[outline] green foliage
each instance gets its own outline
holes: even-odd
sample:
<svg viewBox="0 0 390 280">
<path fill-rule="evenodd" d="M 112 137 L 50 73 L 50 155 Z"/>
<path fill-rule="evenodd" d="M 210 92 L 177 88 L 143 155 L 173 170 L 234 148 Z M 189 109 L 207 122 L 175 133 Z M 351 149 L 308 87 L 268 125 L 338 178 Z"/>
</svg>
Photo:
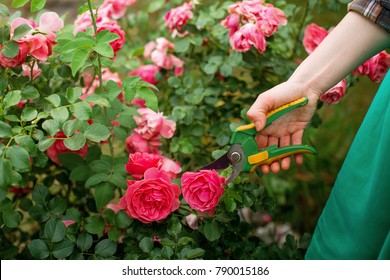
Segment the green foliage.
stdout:
<svg viewBox="0 0 390 280">
<path fill-rule="evenodd" d="M 290 22 L 267 40 L 268 48 L 262 55 L 255 48 L 245 53 L 233 51 L 229 45 L 228 32 L 219 22 L 227 16 L 227 8 L 232 1 L 201 1 L 193 11 L 194 16 L 183 28 L 182 32 L 188 32 L 188 36 L 172 38 L 163 21 L 163 14 L 185 1 L 139 1 L 133 11 L 131 6 L 120 22 L 125 28 L 126 44 L 116 55 L 111 45 L 119 36 L 106 30 L 97 32 L 92 28 L 73 34 L 74 26 L 68 26 L 58 33 L 52 55 L 46 62 L 38 61 L 30 57 L 26 63 L 34 63 L 42 73 L 33 79 L 23 75 L 20 67 L 0 69 L 0 258 L 5 259 L 292 259 L 302 259 L 311 237 L 304 232 L 313 230 L 303 225 L 296 236 L 288 235 L 282 243 L 274 235 L 270 242 L 256 234 L 257 228 L 266 226 L 265 222 L 256 223 L 243 218 L 243 209 L 250 209 L 257 214 L 268 213 L 275 217 L 283 217 L 277 223 L 296 221 L 296 217 L 290 217 L 284 213 L 297 206 L 302 191 L 322 185 L 320 179 L 313 176 L 320 168 L 311 160 L 299 169 L 294 169 L 283 178 L 242 174 L 234 183 L 228 184 L 213 217 L 203 216 L 193 210 L 182 199 L 180 208 L 163 221 L 144 224 L 129 217 L 125 210 L 111 209 L 109 203 L 117 205 L 127 190 L 127 180 L 134 179 L 124 170 L 128 157 L 125 140 L 138 127 L 133 117 L 140 115 L 132 101 L 142 99 L 147 107 L 176 122 L 176 131 L 172 139 L 162 139 L 161 153 L 180 163 L 183 172 L 196 170 L 226 152 L 233 128 L 245 122 L 245 111 L 259 93 L 287 79 L 304 54 L 300 41 L 305 26 L 319 8 L 339 7 L 346 1 L 305 1 L 294 4 L 289 1 L 267 1 L 282 9 Z M 144 46 L 159 37 L 166 37 L 174 43 L 174 49 L 170 51 L 185 62 L 183 75 L 175 75 L 171 69 L 163 69 L 156 75 L 157 85 L 144 82 L 141 77 L 128 75 L 129 71 L 151 62 L 143 56 Z M 16 41 L 31 30 L 27 25 L 18 26 L 11 40 L 9 23 L 0 28 L 0 42 L 3 56 L 15 58 L 20 50 Z M 77 152 L 87 146 L 88 150 L 85 155 L 74 153 L 58 154 L 58 162 L 51 161 L 47 155 L 51 148 L 57 149 L 57 140 L 62 140 L 63 148 Z M 12 8 L 20 8 L 28 4 L 32 13 L 44 8 L 46 0 L 12 0 Z M 120 75 L 121 83 L 114 80 L 102 81 L 104 67 Z M 86 74 L 98 77 L 97 87 L 88 84 Z M 6 5 L 0 3 L 0 16 L 9 17 L 9 10 Z M 196 225 L 190 226 L 186 219 L 189 214 L 197 215 Z M 316 143 L 316 131 L 309 127 L 309 141 Z M 87 2 L 78 9 L 79 14 L 91 11 Z M 307 204 L 315 204 L 313 197 L 306 195 Z M 325 187 L 320 195 L 323 199 L 327 193 Z M 85 91 L 92 89 L 93 94 L 86 96 Z M 226 170 L 223 175 L 227 176 L 231 170 Z"/>
</svg>

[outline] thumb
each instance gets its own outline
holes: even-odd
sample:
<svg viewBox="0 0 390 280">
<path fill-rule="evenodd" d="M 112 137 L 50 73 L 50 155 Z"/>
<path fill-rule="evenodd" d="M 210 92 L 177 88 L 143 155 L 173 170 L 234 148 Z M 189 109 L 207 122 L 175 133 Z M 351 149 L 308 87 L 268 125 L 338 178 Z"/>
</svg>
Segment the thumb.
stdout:
<svg viewBox="0 0 390 280">
<path fill-rule="evenodd" d="M 246 115 L 255 125 L 257 131 L 261 131 L 265 127 L 266 123 L 266 115 L 273 107 L 273 103 L 272 99 L 268 98 L 265 98 L 261 95 L 259 95 L 257 99 L 254 103 L 249 109 Z"/>
</svg>

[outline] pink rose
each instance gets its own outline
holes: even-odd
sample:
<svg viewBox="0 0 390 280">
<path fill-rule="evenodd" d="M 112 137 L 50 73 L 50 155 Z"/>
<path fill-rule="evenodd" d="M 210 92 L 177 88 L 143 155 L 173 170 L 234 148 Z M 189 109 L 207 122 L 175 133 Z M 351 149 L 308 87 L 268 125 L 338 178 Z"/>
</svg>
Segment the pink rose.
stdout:
<svg viewBox="0 0 390 280">
<path fill-rule="evenodd" d="M 187 21 L 193 17 L 192 9 L 193 7 L 192 2 L 187 2 L 182 5 L 172 9 L 169 11 L 164 15 L 165 23 L 174 37 L 177 33 L 181 37 L 185 35 L 185 32 L 184 34 L 180 34 L 179 32 L 187 22 Z"/>
<path fill-rule="evenodd" d="M 256 21 L 257 26 L 266 36 L 270 36 L 274 34 L 277 30 L 280 24 L 281 25 L 285 25 L 287 24 L 287 20 L 286 16 L 283 11 L 277 8 L 270 4 L 266 4 L 263 9 L 261 9 L 259 17 Z"/>
<path fill-rule="evenodd" d="M 103 4 L 101 5 L 99 9 L 99 13 L 104 10 L 106 15 L 113 18 L 114 19 L 118 19 L 122 17 L 125 14 L 127 10 L 127 6 L 135 5 L 136 1 L 137 0 L 104 0 Z"/>
<path fill-rule="evenodd" d="M 341 98 L 345 95 L 346 91 L 346 79 L 344 79 L 341 81 L 329 90 L 320 96 L 320 100 L 326 103 L 331 104 L 335 104 L 339 102 Z"/>
<path fill-rule="evenodd" d="M 129 216 L 144 223 L 148 223 L 165 219 L 170 213 L 178 209 L 180 205 L 179 195 L 180 197 L 180 187 L 177 185 L 172 183 L 169 176 L 165 172 L 152 167 L 146 171 L 142 180 L 136 181 L 129 180 L 127 183 L 128 187 L 125 194 L 120 201 L 120 206 L 124 208 Z"/>
<path fill-rule="evenodd" d="M 158 112 L 158 113 L 148 108 L 140 108 L 136 111 L 142 116 L 133 116 L 138 126 L 138 127 L 133 130 L 140 135 L 146 140 L 156 140 L 161 136 L 168 139 L 172 137 L 175 131 L 176 127 L 176 123 L 172 120 L 168 120 L 164 117 L 162 113 Z"/>
<path fill-rule="evenodd" d="M 233 49 L 240 52 L 245 52 L 250 49 L 252 45 L 261 53 L 265 51 L 266 47 L 266 43 L 264 34 L 260 32 L 256 25 L 251 23 L 247 23 L 238 30 L 233 35 L 230 39 L 230 43 Z"/>
<path fill-rule="evenodd" d="M 70 225 L 71 225 L 75 223 L 75 221 L 73 220 L 63 220 L 63 222 L 67 229 Z"/>
<path fill-rule="evenodd" d="M 355 69 L 353 72 L 353 74 L 367 75 L 371 81 L 376 83 L 382 81 L 390 66 L 390 56 L 386 51 L 382 51 L 366 61 Z"/>
<path fill-rule="evenodd" d="M 303 44 L 308 54 L 312 53 L 323 40 L 329 33 L 326 29 L 317 25 L 313 23 L 313 24 L 308 25 L 305 30 L 303 40 Z"/>
<path fill-rule="evenodd" d="M 88 146 L 85 143 L 84 147 L 76 151 L 70 150 L 65 146 L 63 142 L 67 137 L 63 132 L 64 131 L 60 131 L 53 137 L 56 138 L 61 138 L 56 140 L 54 144 L 46 151 L 47 156 L 55 163 L 58 165 L 62 165 L 58 158 L 59 153 L 60 154 L 69 153 L 74 153 L 79 154 L 82 158 L 83 156 L 84 159 L 87 154 L 88 150 Z"/>
<path fill-rule="evenodd" d="M 198 223 L 199 217 L 197 215 L 193 214 L 190 214 L 186 216 L 185 219 L 189 227 L 194 230 L 197 229 L 198 229 Z"/>
<path fill-rule="evenodd" d="M 3 45 L 0 44 L 0 66 L 4 68 L 11 68 L 22 65 L 26 60 L 28 52 L 28 47 L 26 43 L 24 42 L 18 42 L 19 47 L 19 51 L 17 55 L 13 58 L 9 58 L 3 55 L 2 52 Z"/>
<path fill-rule="evenodd" d="M 180 165 L 174 161 L 161 155 L 157 154 L 148 153 L 142 152 L 137 152 L 129 155 L 129 162 L 125 165 L 126 171 L 136 179 L 141 179 L 146 171 L 151 168 L 156 168 L 165 172 L 172 178 L 176 178 L 181 171 Z"/>
<path fill-rule="evenodd" d="M 141 152 L 137 152 L 135 153 L 131 153 L 129 156 L 129 160 L 127 164 L 125 166 L 126 170 L 133 178 L 137 179 L 141 179 L 146 171 L 147 170 L 153 167 L 158 168 L 161 164 L 161 160 L 162 156 L 156 154 Z"/>
<path fill-rule="evenodd" d="M 221 21 L 221 25 L 225 27 L 225 28 L 229 28 L 229 38 L 239 29 L 240 17 L 240 15 L 238 14 L 229 14 L 225 19 Z"/>
<path fill-rule="evenodd" d="M 220 177 L 215 170 L 202 170 L 199 172 L 185 172 L 182 176 L 181 180 L 182 184 L 182 192 L 184 198 L 190 206 L 192 208 L 198 211 L 202 214 L 208 214 L 209 216 L 213 216 L 220 199 L 224 192 L 224 185 L 226 184 L 226 180 L 224 177 Z"/>
<path fill-rule="evenodd" d="M 139 76 L 143 79 L 142 80 L 151 84 L 157 85 L 158 82 L 157 81 L 155 77 L 156 75 L 159 71 L 159 67 L 158 67 L 154 65 L 142 65 L 137 69 L 133 70 L 128 74 L 131 76 Z"/>
<path fill-rule="evenodd" d="M 162 144 L 160 141 L 156 140 L 145 140 L 141 135 L 137 133 L 133 133 L 128 137 L 126 139 L 126 150 L 130 153 L 140 152 L 153 153 L 161 153 L 158 149 Z"/>
</svg>

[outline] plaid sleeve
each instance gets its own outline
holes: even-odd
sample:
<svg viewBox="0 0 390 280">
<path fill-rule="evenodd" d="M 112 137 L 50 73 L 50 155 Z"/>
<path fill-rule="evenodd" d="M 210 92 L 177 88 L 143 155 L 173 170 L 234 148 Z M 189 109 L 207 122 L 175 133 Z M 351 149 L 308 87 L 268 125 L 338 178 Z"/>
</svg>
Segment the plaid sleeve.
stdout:
<svg viewBox="0 0 390 280">
<path fill-rule="evenodd" d="M 348 11 L 354 11 L 359 13 L 366 17 L 373 22 L 377 24 L 383 28 L 388 32 L 390 32 L 390 0 L 354 0 L 348 4 Z"/>
</svg>

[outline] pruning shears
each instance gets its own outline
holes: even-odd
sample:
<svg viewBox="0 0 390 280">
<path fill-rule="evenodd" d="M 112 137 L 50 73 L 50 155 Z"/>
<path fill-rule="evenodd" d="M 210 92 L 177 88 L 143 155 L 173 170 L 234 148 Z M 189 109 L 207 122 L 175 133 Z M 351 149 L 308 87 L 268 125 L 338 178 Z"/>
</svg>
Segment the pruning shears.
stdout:
<svg viewBox="0 0 390 280">
<path fill-rule="evenodd" d="M 242 125 L 236 128 L 232 135 L 230 142 L 231 146 L 225 154 L 213 162 L 204 166 L 199 170 L 212 170 L 221 171 L 231 166 L 233 167 L 233 171 L 227 179 L 226 183 L 232 182 L 241 172 L 254 172 L 260 165 L 269 164 L 280 159 L 294 154 L 307 153 L 316 155 L 317 151 L 313 147 L 306 145 L 293 145 L 282 147 L 274 145 L 259 150 L 255 137 L 258 133 L 253 122 L 252 124 Z M 296 108 L 305 106 L 308 102 L 308 98 L 301 98 L 279 107 L 269 112 L 266 117 L 266 123 L 265 128 L 278 118 Z"/>
</svg>

